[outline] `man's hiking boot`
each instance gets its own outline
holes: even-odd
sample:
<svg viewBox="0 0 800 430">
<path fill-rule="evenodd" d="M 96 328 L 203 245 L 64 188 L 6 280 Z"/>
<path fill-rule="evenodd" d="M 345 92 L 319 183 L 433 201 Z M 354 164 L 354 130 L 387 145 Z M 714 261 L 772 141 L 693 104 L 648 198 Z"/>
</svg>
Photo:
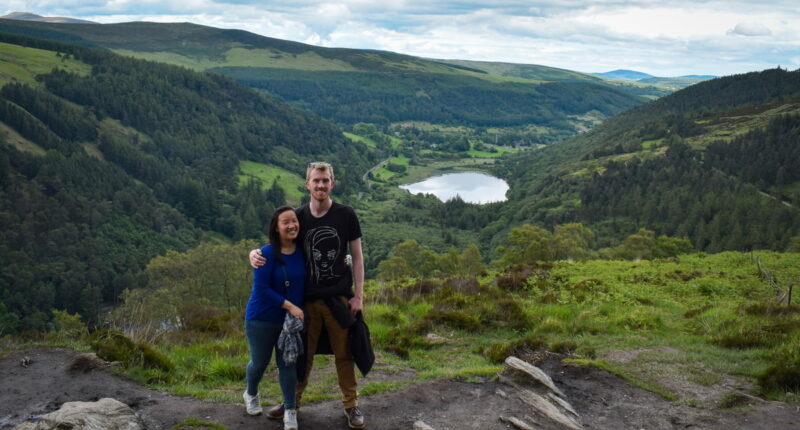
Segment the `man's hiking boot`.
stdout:
<svg viewBox="0 0 800 430">
<path fill-rule="evenodd" d="M 286 409 L 283 418 L 284 430 L 298 430 L 297 413 L 296 409 Z"/>
<path fill-rule="evenodd" d="M 284 418 L 285 408 L 283 403 L 280 403 L 268 409 L 266 413 L 266 417 L 270 419 L 275 419 L 275 420 Z"/>
<path fill-rule="evenodd" d="M 258 393 L 254 396 L 250 396 L 245 389 L 243 397 L 246 408 L 247 413 L 254 416 L 262 413 L 262 408 L 260 404 L 260 399 Z"/>
<path fill-rule="evenodd" d="M 285 408 L 283 403 L 280 403 L 268 409 L 266 413 L 266 417 L 270 419 L 274 419 L 276 420 L 283 419 L 285 415 Z M 295 412 L 299 412 L 300 407 L 298 402 L 295 409 Z"/>
<path fill-rule="evenodd" d="M 364 415 L 356 405 L 356 407 L 348 408 L 344 409 L 344 414 L 347 420 L 348 427 L 352 429 L 364 429 L 365 425 Z"/>
</svg>

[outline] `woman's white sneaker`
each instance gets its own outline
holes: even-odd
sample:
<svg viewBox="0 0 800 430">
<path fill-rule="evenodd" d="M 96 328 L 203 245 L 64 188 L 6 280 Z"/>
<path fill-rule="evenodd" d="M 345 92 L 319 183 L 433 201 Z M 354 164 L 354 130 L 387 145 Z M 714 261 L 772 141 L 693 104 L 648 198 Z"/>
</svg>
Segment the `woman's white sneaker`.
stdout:
<svg viewBox="0 0 800 430">
<path fill-rule="evenodd" d="M 248 415 L 258 415 L 262 413 L 262 407 L 261 407 L 259 395 L 250 396 L 245 389 L 243 395 L 244 401 Z"/>
<path fill-rule="evenodd" d="M 295 409 L 286 409 L 284 413 L 283 422 L 284 420 L 284 430 L 298 430 L 297 413 Z"/>
</svg>

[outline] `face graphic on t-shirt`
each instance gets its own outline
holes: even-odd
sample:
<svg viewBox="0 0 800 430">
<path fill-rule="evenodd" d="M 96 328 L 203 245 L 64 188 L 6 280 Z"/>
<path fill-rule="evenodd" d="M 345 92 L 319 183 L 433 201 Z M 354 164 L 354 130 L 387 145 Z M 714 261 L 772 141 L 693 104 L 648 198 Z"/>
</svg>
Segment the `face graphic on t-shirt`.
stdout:
<svg viewBox="0 0 800 430">
<path fill-rule="evenodd" d="M 336 230 L 331 227 L 324 226 L 309 230 L 306 235 L 305 240 L 305 249 L 307 257 L 309 260 L 312 279 L 316 282 L 329 279 L 338 278 L 334 271 L 336 260 L 339 254 L 339 249 L 341 241 Z"/>
</svg>

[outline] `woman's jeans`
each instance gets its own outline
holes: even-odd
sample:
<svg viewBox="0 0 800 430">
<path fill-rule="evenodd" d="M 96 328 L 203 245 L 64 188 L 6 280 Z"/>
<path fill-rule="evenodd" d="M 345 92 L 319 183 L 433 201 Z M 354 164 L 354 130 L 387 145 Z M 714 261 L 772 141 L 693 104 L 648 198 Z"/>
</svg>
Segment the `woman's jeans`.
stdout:
<svg viewBox="0 0 800 430">
<path fill-rule="evenodd" d="M 279 382 L 283 397 L 283 401 L 286 409 L 296 409 L 296 392 L 297 378 L 295 364 L 285 365 L 282 355 L 275 347 L 283 325 L 256 320 L 245 320 L 245 333 L 248 341 L 250 352 L 250 360 L 246 369 L 247 391 L 249 395 L 254 396 L 258 393 L 258 385 L 271 358 L 272 350 L 276 351 L 276 361 L 279 371 Z"/>
</svg>

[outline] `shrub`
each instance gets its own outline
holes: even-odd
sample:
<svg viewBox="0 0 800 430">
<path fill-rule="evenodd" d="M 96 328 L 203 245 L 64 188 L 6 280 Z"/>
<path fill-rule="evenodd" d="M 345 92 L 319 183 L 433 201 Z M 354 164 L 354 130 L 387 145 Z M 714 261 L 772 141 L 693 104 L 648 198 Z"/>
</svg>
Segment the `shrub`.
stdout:
<svg viewBox="0 0 800 430">
<path fill-rule="evenodd" d="M 684 317 L 688 319 L 694 318 L 694 317 L 703 313 L 712 308 L 712 305 L 708 304 L 698 308 L 694 308 L 689 310 L 684 313 Z"/>
<path fill-rule="evenodd" d="M 95 331 L 91 336 L 90 344 L 98 356 L 107 361 L 115 361 L 120 362 L 127 367 L 132 366 L 134 359 L 140 356 L 140 351 L 133 341 L 118 331 L 105 329 Z"/>
<path fill-rule="evenodd" d="M 800 330 L 795 330 L 786 342 L 776 349 L 771 356 L 772 365 L 758 376 L 758 381 L 762 388 L 767 390 L 782 391 L 796 391 L 800 390 Z"/>
<path fill-rule="evenodd" d="M 531 328 L 533 325 L 533 319 L 527 314 L 522 306 L 515 300 L 511 298 L 505 298 L 496 302 L 496 306 L 498 310 L 499 322 L 505 322 L 508 327 L 517 330 L 525 330 Z"/>
<path fill-rule="evenodd" d="M 149 368 L 160 369 L 166 371 L 171 371 L 174 367 L 167 357 L 156 350 L 146 343 L 135 343 L 130 339 L 118 331 L 103 329 L 93 333 L 91 337 L 90 344 L 98 356 L 107 361 L 117 361 L 122 363 L 126 367 L 141 366 L 145 368 Z"/>
<path fill-rule="evenodd" d="M 499 288 L 505 291 L 513 292 L 522 290 L 527 288 L 528 276 L 521 273 L 510 273 L 512 274 L 502 275 L 496 278 L 496 283 Z"/>
<path fill-rule="evenodd" d="M 741 393 L 733 392 L 729 392 L 723 396 L 718 403 L 718 407 L 722 409 L 730 409 L 742 407 L 748 405 L 749 398 Z"/>
<path fill-rule="evenodd" d="M 432 310 L 423 318 L 428 321 L 430 321 L 434 325 L 445 325 L 457 329 L 461 329 L 473 331 L 481 330 L 483 328 L 481 322 L 476 315 L 462 311 L 440 311 Z"/>
<path fill-rule="evenodd" d="M 506 357 L 513 355 L 521 358 L 532 355 L 539 350 L 545 345 L 545 341 L 541 338 L 533 335 L 529 335 L 525 337 L 512 342 L 492 344 L 483 351 L 484 356 L 493 363 L 499 363 L 504 361 Z"/>
<path fill-rule="evenodd" d="M 215 307 L 208 307 L 186 306 L 180 310 L 180 315 L 182 326 L 184 330 L 218 335 L 231 334 L 237 330 L 233 327 L 238 327 L 242 324 L 243 318 L 239 318 L 238 313 L 226 313 Z"/>
<path fill-rule="evenodd" d="M 641 308 L 637 308 L 632 311 L 626 313 L 615 321 L 619 325 L 629 330 L 653 330 L 663 326 L 663 321 L 660 315 Z"/>
<path fill-rule="evenodd" d="M 576 350 L 577 346 L 576 342 L 565 340 L 567 341 L 561 341 L 552 343 L 549 347 L 550 351 L 561 354 L 569 354 Z"/>
<path fill-rule="evenodd" d="M 85 325 L 81 320 L 81 317 L 79 313 L 70 314 L 66 311 L 54 310 L 52 312 L 54 321 L 57 328 L 57 335 L 60 340 L 75 339 L 80 339 L 89 333 Z"/>
<path fill-rule="evenodd" d="M 210 376 L 231 381 L 240 381 L 246 378 L 246 370 L 243 366 L 230 363 L 229 361 L 219 357 L 215 357 L 209 364 L 207 370 Z"/>
</svg>

